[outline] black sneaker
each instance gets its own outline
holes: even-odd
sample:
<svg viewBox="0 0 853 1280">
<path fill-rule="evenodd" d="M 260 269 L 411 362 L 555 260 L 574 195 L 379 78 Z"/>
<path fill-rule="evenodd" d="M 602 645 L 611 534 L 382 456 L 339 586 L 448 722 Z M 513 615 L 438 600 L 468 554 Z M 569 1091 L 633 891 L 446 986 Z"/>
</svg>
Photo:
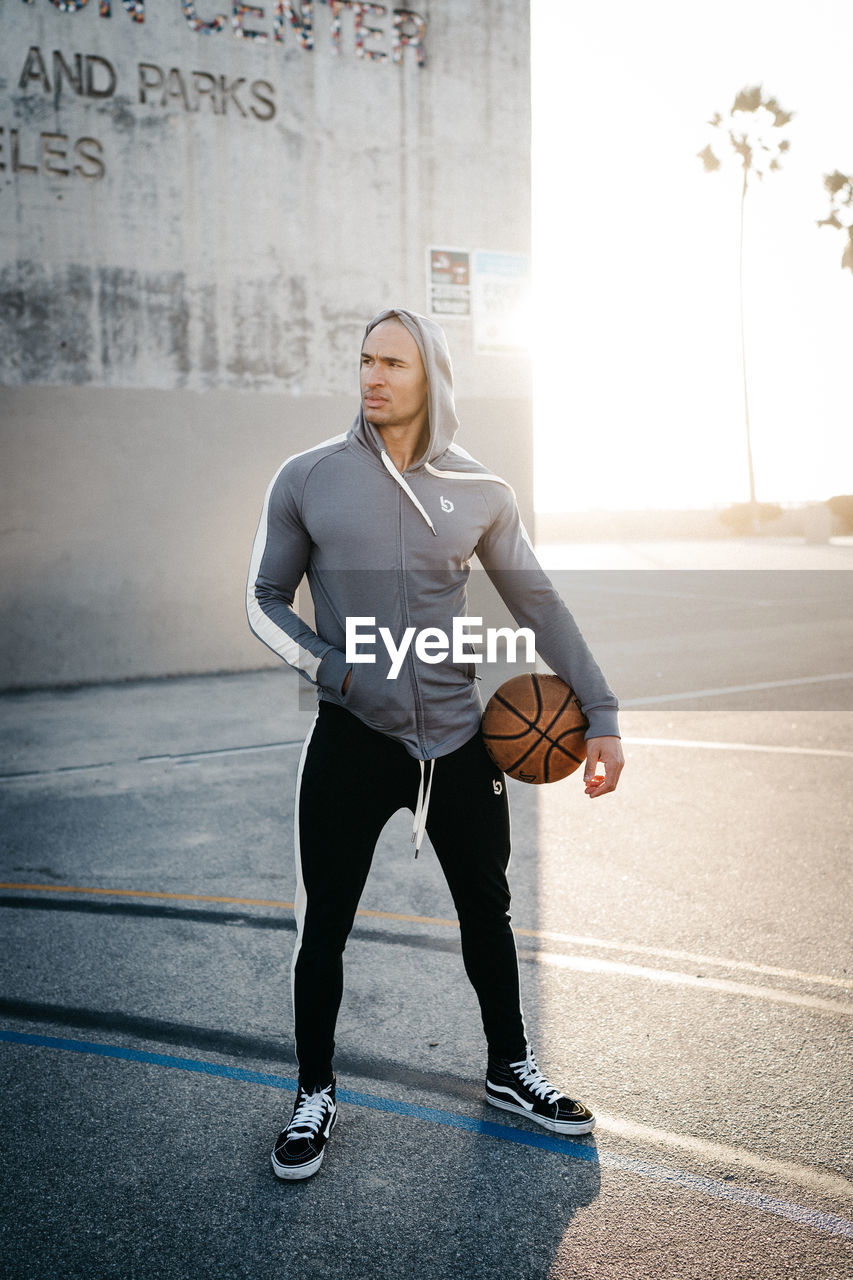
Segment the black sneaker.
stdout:
<svg viewBox="0 0 853 1280">
<path fill-rule="evenodd" d="M 526 1058 L 516 1062 L 490 1057 L 485 1088 L 487 1101 L 493 1106 L 522 1115 L 550 1130 L 560 1134 L 581 1135 L 589 1133 L 595 1128 L 595 1117 L 583 1104 L 564 1095 L 543 1076 L 536 1063 L 529 1046 Z"/>
<path fill-rule="evenodd" d="M 305 1179 L 317 1172 L 323 1160 L 325 1146 L 337 1120 L 337 1109 L 335 1099 L 335 1081 L 326 1087 L 307 1093 L 300 1083 L 291 1119 L 276 1141 L 271 1157 L 272 1168 L 279 1178 L 291 1180 Z"/>
</svg>

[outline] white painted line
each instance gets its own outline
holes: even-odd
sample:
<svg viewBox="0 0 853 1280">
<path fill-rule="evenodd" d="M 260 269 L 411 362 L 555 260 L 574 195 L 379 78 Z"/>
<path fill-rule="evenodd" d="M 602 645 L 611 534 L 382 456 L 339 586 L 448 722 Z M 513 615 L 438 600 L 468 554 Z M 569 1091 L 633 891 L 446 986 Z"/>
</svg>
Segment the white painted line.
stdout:
<svg viewBox="0 0 853 1280">
<path fill-rule="evenodd" d="M 853 991 L 853 981 L 845 979 L 784 968 L 710 956 L 673 949 L 657 948 L 640 944 L 632 944 L 543 930 L 530 930 L 514 927 L 514 935 L 532 937 L 577 946 L 642 954 L 658 958 L 680 961 L 700 967 L 710 966 L 753 973 L 790 980 L 838 987 Z"/>
<path fill-rule="evenodd" d="M 826 757 L 853 758 L 853 751 L 789 746 L 721 742 L 702 740 L 658 738 L 624 737 L 623 742 L 630 745 L 635 745 L 697 748 L 728 751 L 743 751 L 753 753 L 777 753 Z"/>
<path fill-rule="evenodd" d="M 23 771 L 14 773 L 0 774 L 0 782 L 15 782 L 32 778 L 46 778 L 50 777 L 145 764 L 173 764 L 178 765 L 198 763 L 208 759 L 234 755 L 292 749 L 303 746 L 301 741 L 260 744 L 206 750 L 181 754 L 168 754 L 125 758 L 88 764 L 61 766 L 48 769 Z"/>
<path fill-rule="evenodd" d="M 615 974 L 644 979 L 657 983 L 683 986 L 744 996 L 845 1017 L 853 1017 L 853 1005 L 846 1005 L 841 1002 L 775 988 L 734 982 L 723 979 L 708 978 L 669 970 L 652 969 L 593 957 L 577 956 L 531 950 L 519 950 L 519 958 L 540 964 L 582 972 Z"/>
<path fill-rule="evenodd" d="M 139 757 L 137 762 L 146 764 L 153 763 L 166 763 L 173 762 L 178 763 L 202 761 L 211 758 L 250 753 L 259 753 L 296 748 L 301 748 L 304 744 L 304 739 L 296 741 L 256 744 L 223 748 L 217 748 L 180 754 L 164 754 Z"/>
<path fill-rule="evenodd" d="M 792 1221 L 801 1226 L 806 1226 L 848 1239 L 853 1239 L 853 1222 L 838 1215 L 792 1203 L 747 1187 L 740 1187 L 714 1179 L 656 1165 L 644 1160 L 632 1160 L 602 1151 L 600 1158 L 601 1165 L 621 1169 L 657 1181 L 679 1185 L 689 1190 L 750 1208 L 754 1208 Z"/>
<path fill-rule="evenodd" d="M 853 1222 L 836 1214 L 789 1202 L 753 1189 L 677 1169 L 663 1167 L 646 1160 L 627 1157 L 541 1133 L 535 1133 L 462 1114 L 343 1089 L 338 1094 L 339 1101 L 402 1117 L 444 1126 L 479 1136 L 485 1136 L 550 1152 L 565 1158 L 587 1161 L 661 1182 L 679 1185 L 690 1191 L 759 1210 L 840 1237 L 853 1239 Z M 138 1062 L 275 1088 L 293 1092 L 297 1081 L 242 1068 L 99 1043 L 77 1041 L 0 1029 L 0 1041 L 51 1048 L 81 1054 Z"/>
<path fill-rule="evenodd" d="M 674 693 L 664 693 L 636 698 L 620 700 L 621 708 L 719 696 L 727 694 L 757 691 L 769 689 L 782 688 L 853 679 L 853 672 L 848 672 L 771 681 L 766 681 L 747 684 Z"/>
<path fill-rule="evenodd" d="M 836 1175 L 798 1163 L 763 1157 L 742 1148 L 726 1145 L 641 1125 L 620 1117 L 604 1115 L 597 1111 L 597 1128 L 642 1143 L 686 1150 L 708 1161 L 720 1163 L 726 1166 L 741 1165 L 774 1179 L 827 1195 L 840 1197 L 845 1203 L 853 1198 L 853 1183 L 840 1175 Z"/>
<path fill-rule="evenodd" d="M 636 943 L 626 943 L 553 931 L 513 927 L 515 935 L 576 946 L 646 955 L 659 958 L 686 962 L 692 966 L 709 966 L 816 984 L 827 985 L 853 990 L 853 981 L 840 978 L 673 949 L 658 948 Z M 55 893 L 208 902 L 236 905 L 261 906 L 293 912 L 294 903 L 266 899 L 94 886 L 82 886 L 10 882 L 0 883 L 0 889 L 24 892 Z M 357 916 L 435 927 L 459 929 L 458 920 L 391 912 L 359 907 Z"/>
</svg>

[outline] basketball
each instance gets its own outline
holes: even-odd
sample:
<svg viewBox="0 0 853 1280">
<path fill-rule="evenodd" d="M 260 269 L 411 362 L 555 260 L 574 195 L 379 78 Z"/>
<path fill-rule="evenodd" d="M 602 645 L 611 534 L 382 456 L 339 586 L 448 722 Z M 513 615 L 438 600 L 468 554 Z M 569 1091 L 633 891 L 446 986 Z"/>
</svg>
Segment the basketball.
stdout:
<svg viewBox="0 0 853 1280">
<path fill-rule="evenodd" d="M 586 760 L 584 736 L 588 728 L 588 722 L 572 689 L 555 674 L 526 673 L 514 677 L 503 683 L 489 700 L 482 719 L 482 737 L 489 755 L 501 771 L 522 782 L 539 784 L 557 781 L 571 774 Z"/>
</svg>

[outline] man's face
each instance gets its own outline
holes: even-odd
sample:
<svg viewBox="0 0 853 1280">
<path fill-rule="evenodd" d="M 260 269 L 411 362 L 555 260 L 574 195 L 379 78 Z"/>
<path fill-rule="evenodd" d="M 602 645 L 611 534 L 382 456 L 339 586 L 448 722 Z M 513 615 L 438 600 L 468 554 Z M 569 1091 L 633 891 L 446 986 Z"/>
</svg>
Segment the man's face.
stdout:
<svg viewBox="0 0 853 1280">
<path fill-rule="evenodd" d="M 367 336 L 362 349 L 360 381 L 362 401 L 365 419 L 376 428 L 417 425 L 420 430 L 426 421 L 428 385 L 418 346 L 406 327 L 397 320 L 390 319 L 380 323 Z"/>
</svg>

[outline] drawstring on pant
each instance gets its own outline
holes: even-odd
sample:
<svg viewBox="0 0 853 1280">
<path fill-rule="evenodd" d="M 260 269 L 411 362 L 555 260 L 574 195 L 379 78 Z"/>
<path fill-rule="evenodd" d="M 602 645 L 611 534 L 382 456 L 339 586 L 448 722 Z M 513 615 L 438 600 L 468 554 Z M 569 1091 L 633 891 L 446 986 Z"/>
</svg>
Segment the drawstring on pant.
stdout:
<svg viewBox="0 0 853 1280">
<path fill-rule="evenodd" d="M 435 760 L 429 759 L 429 775 L 425 789 L 424 784 L 425 773 L 423 760 L 419 761 L 420 767 L 420 777 L 418 793 L 414 816 L 412 835 L 412 841 L 415 845 L 415 858 L 417 859 L 425 830 L 427 819 Z"/>
</svg>

